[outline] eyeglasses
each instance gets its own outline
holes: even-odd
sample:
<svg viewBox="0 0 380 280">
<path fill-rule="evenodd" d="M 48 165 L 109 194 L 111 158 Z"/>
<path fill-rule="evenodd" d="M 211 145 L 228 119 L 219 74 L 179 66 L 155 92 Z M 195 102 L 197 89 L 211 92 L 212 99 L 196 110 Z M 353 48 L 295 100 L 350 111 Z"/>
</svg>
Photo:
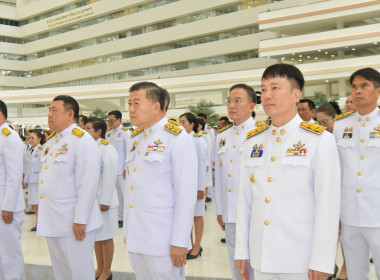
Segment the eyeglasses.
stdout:
<svg viewBox="0 0 380 280">
<path fill-rule="evenodd" d="M 244 101 L 240 99 L 232 100 L 227 99 L 226 101 L 225 99 L 225 104 L 229 105 L 234 103 L 235 104 L 239 104 L 244 103 Z"/>
<path fill-rule="evenodd" d="M 108 120 L 108 123 L 111 124 L 112 124 L 118 120 L 116 119 L 114 120 Z"/>
</svg>

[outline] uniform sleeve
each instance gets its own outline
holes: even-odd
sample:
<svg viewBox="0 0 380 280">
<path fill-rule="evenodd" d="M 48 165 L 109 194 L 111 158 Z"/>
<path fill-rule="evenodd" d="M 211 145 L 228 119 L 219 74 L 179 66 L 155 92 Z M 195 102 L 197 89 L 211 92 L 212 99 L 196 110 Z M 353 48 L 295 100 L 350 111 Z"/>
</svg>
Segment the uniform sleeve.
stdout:
<svg viewBox="0 0 380 280">
<path fill-rule="evenodd" d="M 110 206 L 111 204 L 116 185 L 117 176 L 118 170 L 118 156 L 117 152 L 114 147 L 110 144 L 109 144 L 102 150 L 101 159 L 103 166 L 103 179 L 102 177 L 103 182 L 101 182 L 102 186 L 102 190 L 101 197 L 99 202 L 100 204 Z"/>
<path fill-rule="evenodd" d="M 125 152 L 125 159 L 127 154 L 128 153 L 130 148 L 129 147 L 130 145 L 129 144 L 131 132 L 128 128 L 127 132 L 126 130 L 123 137 L 124 150 Z M 124 162 L 123 165 L 123 170 L 126 170 L 126 162 Z"/>
<path fill-rule="evenodd" d="M 20 139 L 16 139 L 17 135 L 12 132 L 12 134 L 7 136 L 5 142 L 6 148 L 3 149 L 4 159 L 6 171 L 7 178 L 6 183 L 5 192 L 2 205 L 2 210 L 14 212 L 17 205 L 19 194 L 22 188 L 23 161 L 23 145 Z"/>
<path fill-rule="evenodd" d="M 83 224 L 87 224 L 93 206 L 96 199 L 96 192 L 98 187 L 99 173 L 99 154 L 97 145 L 90 135 L 86 133 L 76 142 L 75 159 L 75 186 L 77 194 L 77 199 L 75 211 L 74 223 Z"/>
<path fill-rule="evenodd" d="M 245 167 L 245 148 L 246 144 L 244 144 L 244 149 L 242 155 L 240 166 L 239 182 L 237 203 L 236 222 L 236 230 L 235 253 L 235 260 L 249 260 L 249 245 L 250 227 L 252 203 L 252 195 L 250 187 L 249 175 Z"/>
<path fill-rule="evenodd" d="M 197 191 L 198 165 L 196 148 L 193 140 L 190 135 L 183 131 L 182 131 L 173 142 L 173 147 L 171 151 L 171 156 L 173 172 L 172 174 L 175 199 L 175 208 L 172 233 L 171 245 L 182 247 L 188 247 L 193 220 L 197 196 Z"/>
<path fill-rule="evenodd" d="M 219 133 L 218 135 L 215 144 L 215 149 L 214 154 L 215 152 L 215 199 L 216 211 L 216 215 L 222 215 L 222 168 L 220 165 L 220 155 L 218 155 L 218 145 L 216 145 L 217 142 L 218 144 L 220 140 Z"/>
<path fill-rule="evenodd" d="M 314 168 L 315 219 L 311 258 L 309 268 L 313 270 L 329 273 L 333 273 L 334 269 L 335 259 L 337 247 L 340 209 L 340 190 L 341 186 L 340 167 L 337 149 L 333 135 L 327 132 L 325 132 L 318 137 L 322 137 L 318 144 Z"/>
<path fill-rule="evenodd" d="M 206 172 L 207 164 L 206 166 L 207 156 L 207 145 L 205 141 L 202 137 L 200 137 L 197 142 L 196 144 L 198 160 L 198 191 L 204 191 L 205 189 L 206 176 Z"/>
<path fill-rule="evenodd" d="M 206 141 L 207 147 L 207 157 L 206 166 L 209 166 L 210 169 L 212 166 L 211 157 L 212 159 L 212 151 L 213 147 L 212 143 L 211 136 L 207 134 L 204 139 Z"/>
</svg>

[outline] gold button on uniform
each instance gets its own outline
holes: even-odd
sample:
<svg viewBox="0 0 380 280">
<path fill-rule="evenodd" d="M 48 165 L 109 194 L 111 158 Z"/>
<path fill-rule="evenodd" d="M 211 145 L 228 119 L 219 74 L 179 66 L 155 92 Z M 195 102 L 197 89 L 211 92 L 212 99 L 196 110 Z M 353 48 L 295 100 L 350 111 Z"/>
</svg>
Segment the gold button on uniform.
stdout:
<svg viewBox="0 0 380 280">
<path fill-rule="evenodd" d="M 360 138 L 360 142 L 363 143 L 365 142 L 365 139 L 362 138 L 361 140 Z"/>
<path fill-rule="evenodd" d="M 42 195 L 40 195 L 40 199 L 43 199 L 45 197 Z"/>
<path fill-rule="evenodd" d="M 149 137 L 146 135 L 145 134 L 144 139 L 147 139 Z"/>
<path fill-rule="evenodd" d="M 272 182 L 273 180 L 273 178 L 272 177 L 268 177 L 268 180 L 267 178 L 268 182 Z"/>
<path fill-rule="evenodd" d="M 135 188 L 132 186 L 130 186 L 130 190 L 133 190 Z"/>
<path fill-rule="evenodd" d="M 134 168 L 133 171 L 136 172 L 137 170 L 137 168 Z"/>
<path fill-rule="evenodd" d="M 278 136 L 276 139 L 277 142 L 280 142 L 281 140 L 280 136 L 279 138 Z"/>
<path fill-rule="evenodd" d="M 230 192 L 233 190 L 230 188 L 227 190 Z"/>
<path fill-rule="evenodd" d="M 269 221 L 267 220 L 265 220 L 264 223 L 264 225 L 268 226 L 269 225 Z"/>
<path fill-rule="evenodd" d="M 362 174 L 363 173 L 359 171 L 358 174 L 358 176 L 361 176 Z"/>
<path fill-rule="evenodd" d="M 236 148 L 236 145 L 233 145 L 233 148 Z"/>
<path fill-rule="evenodd" d="M 45 166 L 46 171 L 48 168 L 48 166 Z"/>
<path fill-rule="evenodd" d="M 133 208 L 134 207 L 133 204 L 130 204 L 130 208 Z"/>
<path fill-rule="evenodd" d="M 138 155 L 142 154 L 141 153 L 141 151 L 138 151 Z"/>
<path fill-rule="evenodd" d="M 276 129 L 272 130 L 272 135 L 276 135 L 276 130 L 274 130 Z"/>
<path fill-rule="evenodd" d="M 268 198 L 265 198 L 265 202 L 268 203 L 270 202 L 270 198 L 266 197 Z"/>
<path fill-rule="evenodd" d="M 228 177 L 231 177 L 232 176 L 230 172 L 228 175 Z"/>
<path fill-rule="evenodd" d="M 274 156 L 273 157 L 272 155 L 271 160 L 273 163 L 276 159 L 276 157 Z"/>
<path fill-rule="evenodd" d="M 153 132 L 152 131 L 152 129 L 149 129 L 149 133 Z"/>
<path fill-rule="evenodd" d="M 362 123 L 362 127 L 365 127 L 366 125 L 366 123 Z"/>
<path fill-rule="evenodd" d="M 239 132 L 236 132 L 236 135 L 239 135 Z"/>
<path fill-rule="evenodd" d="M 230 161 L 232 164 L 233 160 L 233 159 L 231 159 Z"/>
<path fill-rule="evenodd" d="M 51 151 L 49 155 L 52 156 L 53 154 Z"/>
<path fill-rule="evenodd" d="M 244 127 L 246 126 L 242 125 L 242 129 L 246 128 Z"/>
<path fill-rule="evenodd" d="M 58 139 L 57 140 L 56 138 L 55 143 L 58 143 Z"/>
<path fill-rule="evenodd" d="M 43 180 L 41 180 L 40 183 L 43 184 Z"/>
<path fill-rule="evenodd" d="M 361 188 L 357 188 L 357 192 L 360 193 L 361 192 Z"/>
<path fill-rule="evenodd" d="M 364 160 L 364 156 L 362 154 L 360 157 L 361 160 Z"/>
<path fill-rule="evenodd" d="M 281 129 L 280 132 L 281 135 L 285 135 L 286 131 L 285 129 Z"/>
<path fill-rule="evenodd" d="M 366 121 L 370 121 L 370 117 L 366 117 Z"/>
<path fill-rule="evenodd" d="M 361 121 L 362 120 L 361 117 L 358 117 L 358 121 Z"/>
</svg>

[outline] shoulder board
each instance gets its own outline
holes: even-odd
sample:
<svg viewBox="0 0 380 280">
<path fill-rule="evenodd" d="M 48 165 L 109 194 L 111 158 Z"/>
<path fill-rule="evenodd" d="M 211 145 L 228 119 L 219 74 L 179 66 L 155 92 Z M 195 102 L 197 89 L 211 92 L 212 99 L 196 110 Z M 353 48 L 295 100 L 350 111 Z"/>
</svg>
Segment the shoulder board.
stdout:
<svg viewBox="0 0 380 280">
<path fill-rule="evenodd" d="M 50 138 L 51 138 L 57 133 L 54 132 L 50 134 L 46 139 L 47 142 Z"/>
<path fill-rule="evenodd" d="M 7 136 L 12 132 L 7 128 L 6 127 L 2 129 L 2 133 L 6 136 Z"/>
<path fill-rule="evenodd" d="M 263 123 L 265 124 L 263 124 L 257 128 L 247 133 L 246 140 L 266 130 L 269 126 L 270 125 Z"/>
<path fill-rule="evenodd" d="M 232 124 L 229 125 L 224 128 L 220 130 L 219 130 L 218 134 L 232 127 L 234 125 Z"/>
<path fill-rule="evenodd" d="M 176 126 L 169 123 L 168 123 L 164 125 L 164 129 L 174 134 L 175 135 L 177 135 L 183 130 L 181 129 Z"/>
<path fill-rule="evenodd" d="M 300 127 L 304 129 L 312 132 L 319 135 L 326 129 L 326 127 L 315 124 L 308 122 L 304 121 L 300 123 Z"/>
<path fill-rule="evenodd" d="M 43 148 L 40 144 L 38 147 L 39 150 L 43 150 Z"/>
<path fill-rule="evenodd" d="M 208 132 L 207 131 L 203 131 L 202 134 L 208 134 Z"/>
<path fill-rule="evenodd" d="M 345 118 L 346 117 L 354 113 L 354 111 L 349 111 L 351 112 L 348 112 L 338 115 L 334 118 L 334 121 Z"/>
<path fill-rule="evenodd" d="M 145 130 L 142 128 L 138 128 L 134 130 L 131 134 L 130 138 L 134 137 L 139 134 L 143 132 Z"/>
<path fill-rule="evenodd" d="M 129 130 L 127 129 L 129 128 L 127 128 L 123 126 L 122 125 L 122 129 L 125 131 Z"/>
<path fill-rule="evenodd" d="M 199 137 L 203 136 L 201 134 L 197 133 L 195 133 L 194 136 L 199 138 Z"/>
<path fill-rule="evenodd" d="M 213 128 L 211 126 L 207 126 L 207 128 L 211 130 Z"/>
<path fill-rule="evenodd" d="M 109 143 L 110 142 L 103 139 L 101 139 L 100 142 L 101 143 L 105 145 L 108 145 Z"/>
<path fill-rule="evenodd" d="M 260 121 L 256 121 L 255 124 L 258 128 L 259 127 L 265 125 L 265 123 Z"/>
<path fill-rule="evenodd" d="M 168 122 L 173 125 L 177 126 L 182 125 L 180 123 L 169 119 Z"/>
<path fill-rule="evenodd" d="M 83 136 L 82 135 L 84 134 L 84 132 L 77 128 L 73 128 L 72 133 L 79 138 Z"/>
</svg>

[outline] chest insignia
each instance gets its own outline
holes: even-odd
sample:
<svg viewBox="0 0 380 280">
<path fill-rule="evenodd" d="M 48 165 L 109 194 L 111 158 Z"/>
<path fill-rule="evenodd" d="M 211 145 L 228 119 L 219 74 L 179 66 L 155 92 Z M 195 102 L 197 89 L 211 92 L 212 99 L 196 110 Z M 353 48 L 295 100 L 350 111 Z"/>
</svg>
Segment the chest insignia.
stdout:
<svg viewBox="0 0 380 280">
<path fill-rule="evenodd" d="M 116 137 L 121 137 L 121 132 L 119 132 Z"/>
<path fill-rule="evenodd" d="M 256 157 L 262 157 L 263 153 L 263 144 L 260 144 L 259 146 L 256 144 L 255 144 L 252 149 L 251 156 L 251 158 Z"/>
<path fill-rule="evenodd" d="M 44 156 L 48 154 L 49 150 L 49 147 L 46 147 L 43 153 Z"/>
<path fill-rule="evenodd" d="M 130 152 L 133 152 L 138 144 L 140 142 L 136 141 L 132 144 L 131 150 L 130 148 Z"/>
<path fill-rule="evenodd" d="M 108 132 L 107 137 L 110 137 L 111 135 L 111 133 L 109 133 Z"/>
<path fill-rule="evenodd" d="M 353 127 L 348 128 L 347 126 L 344 130 L 343 137 L 344 138 L 352 138 Z"/>
<path fill-rule="evenodd" d="M 155 145 L 159 145 L 163 143 L 159 138 L 156 142 L 155 140 L 154 143 Z"/>
<path fill-rule="evenodd" d="M 221 138 L 220 140 L 219 147 L 223 147 L 226 143 L 226 138 Z"/>
<path fill-rule="evenodd" d="M 160 144 L 164 143 L 159 139 L 156 141 L 154 141 L 154 145 L 148 145 L 147 150 L 148 151 L 154 151 L 163 152 L 165 150 L 165 146 L 161 145 Z"/>
<path fill-rule="evenodd" d="M 68 150 L 68 148 L 63 148 L 58 150 L 56 155 L 62 154 L 66 154 Z"/>
<path fill-rule="evenodd" d="M 36 154 L 35 153 L 34 158 L 39 158 L 39 156 L 40 155 Z"/>
<path fill-rule="evenodd" d="M 295 148 L 289 148 L 287 151 L 287 156 L 306 156 L 307 152 L 307 150 L 308 149 L 304 148 L 305 144 L 302 144 L 301 141 L 298 141 L 297 144 L 293 144 L 293 147 Z"/>
<path fill-rule="evenodd" d="M 253 174 L 251 171 L 250 178 L 250 182 L 253 183 L 255 182 L 255 179 Z"/>
<path fill-rule="evenodd" d="M 373 129 L 375 130 L 374 132 L 370 132 L 370 138 L 380 138 L 380 125 L 379 125 Z"/>
</svg>

